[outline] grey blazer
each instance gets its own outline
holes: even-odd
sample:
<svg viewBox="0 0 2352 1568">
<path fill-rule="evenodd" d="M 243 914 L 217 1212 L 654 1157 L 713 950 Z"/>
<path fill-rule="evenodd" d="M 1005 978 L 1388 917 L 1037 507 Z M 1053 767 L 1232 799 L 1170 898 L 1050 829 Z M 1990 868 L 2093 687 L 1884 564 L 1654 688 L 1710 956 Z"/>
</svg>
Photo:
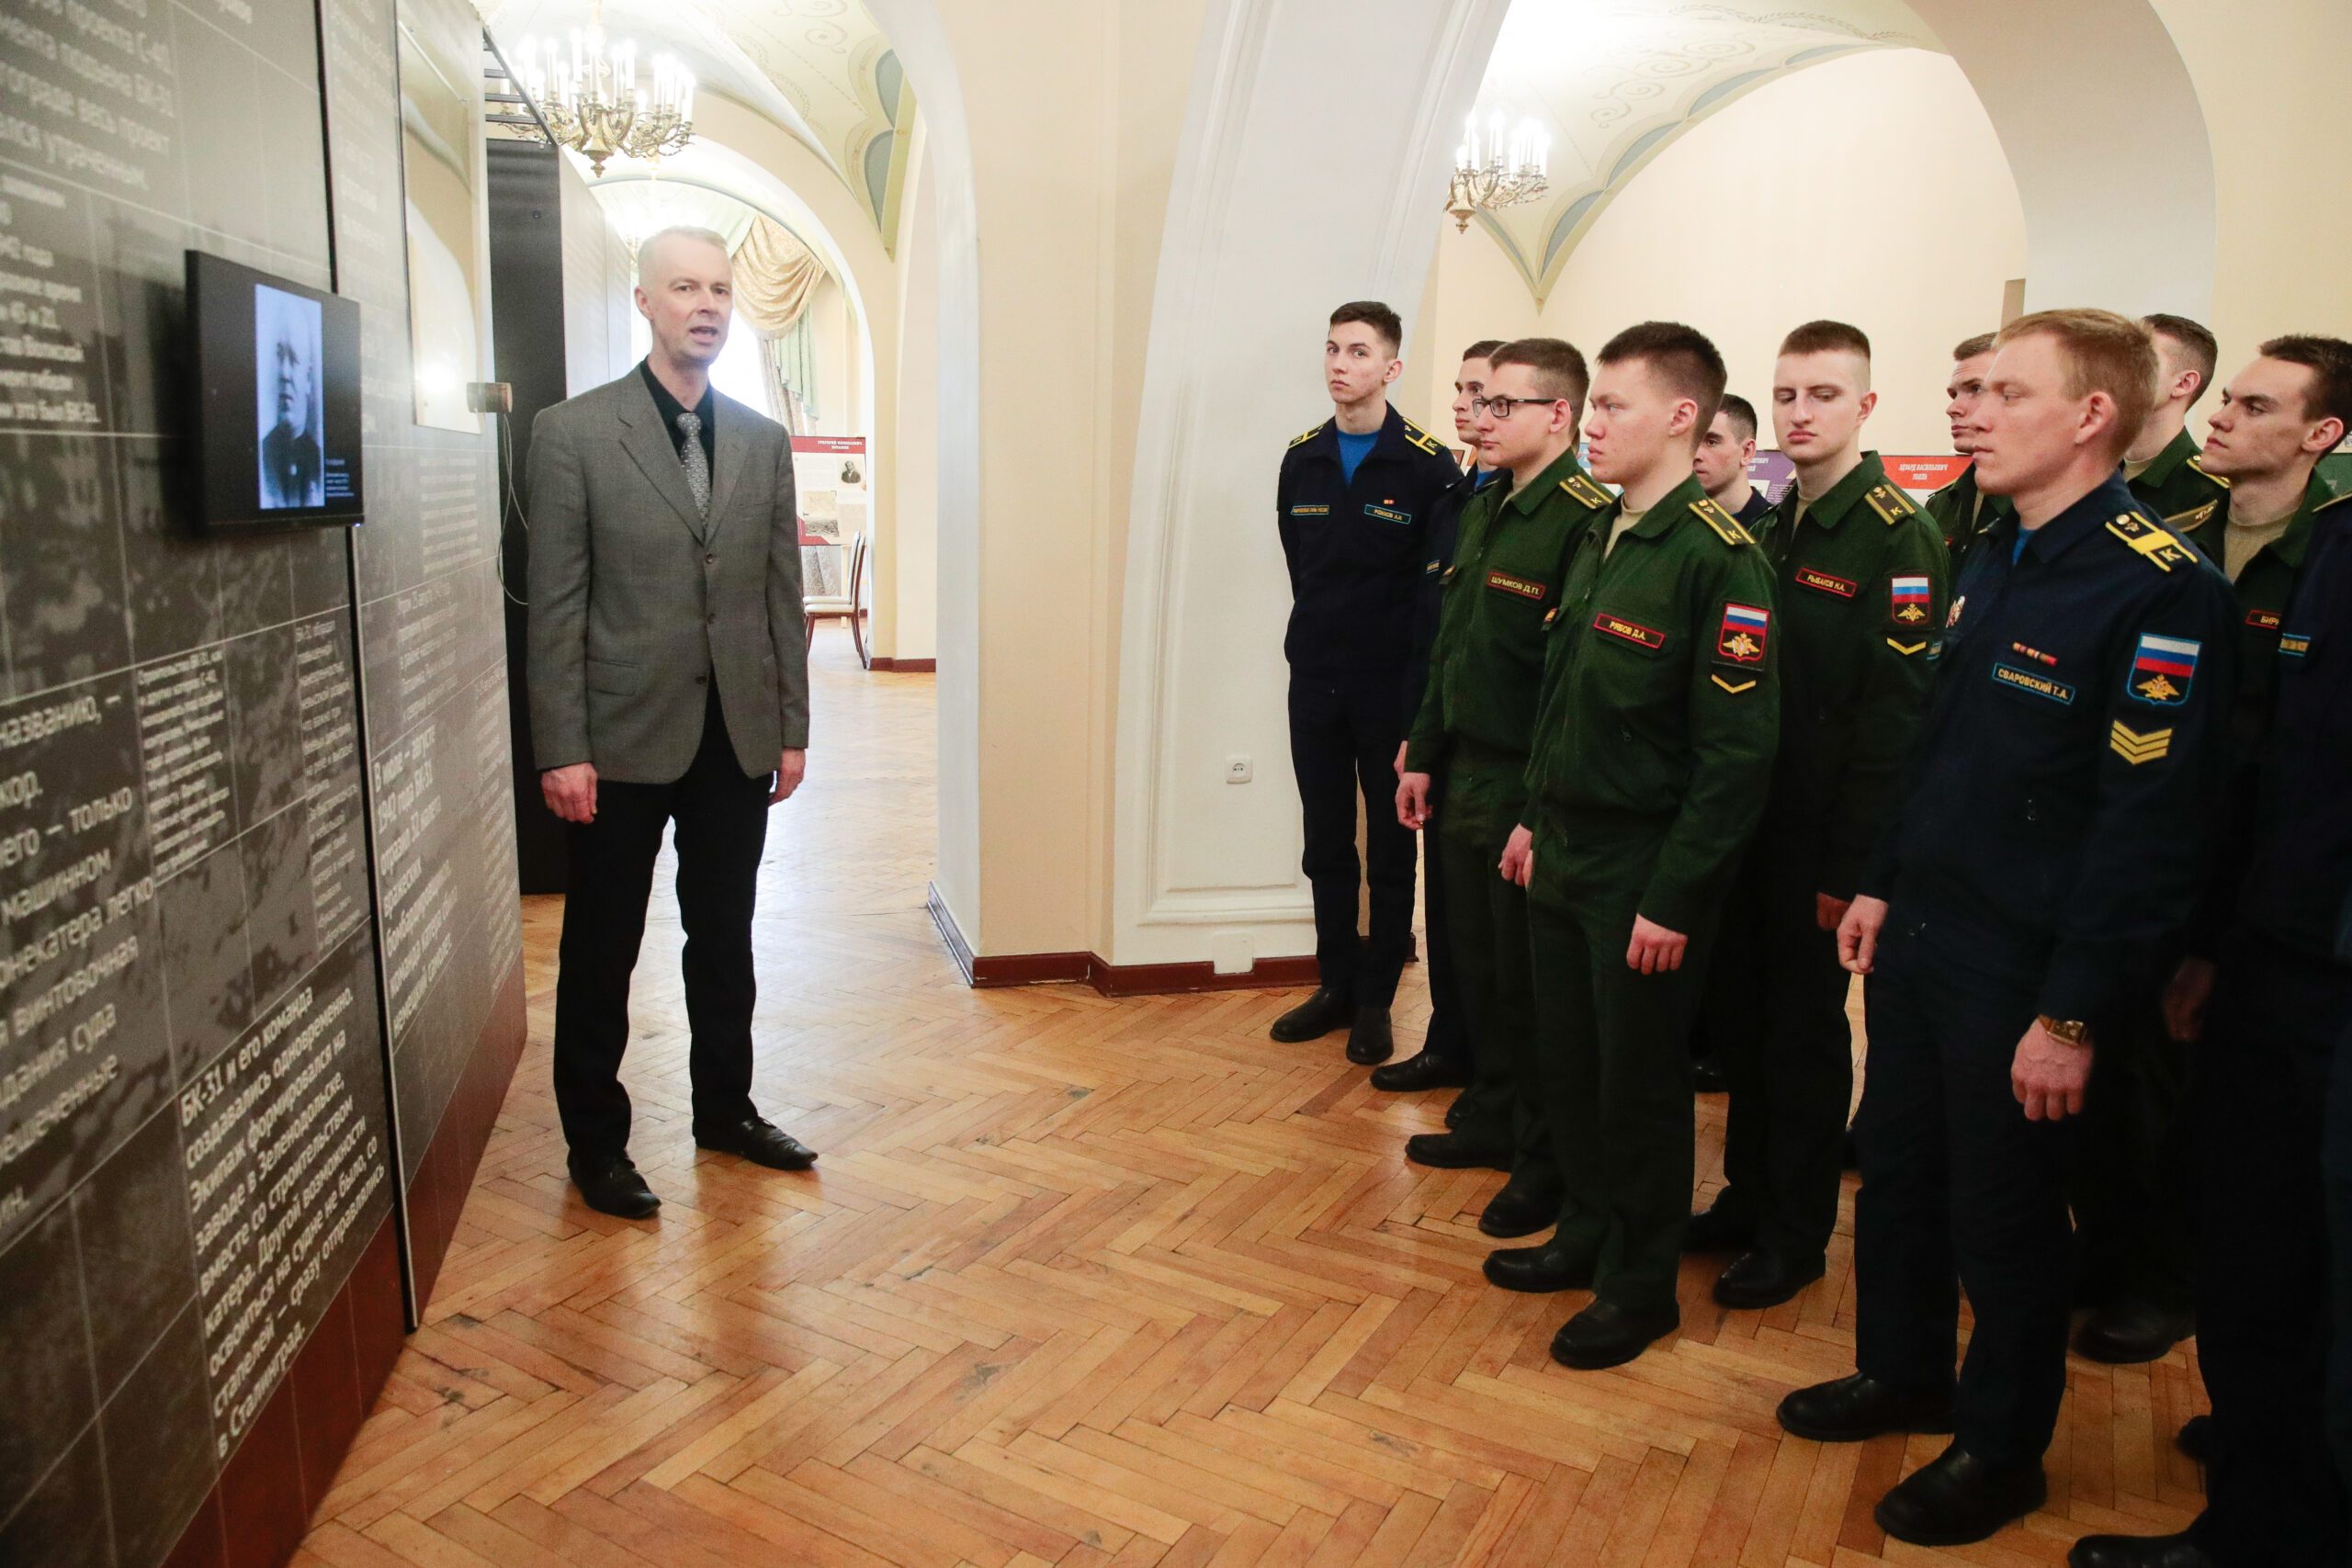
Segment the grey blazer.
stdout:
<svg viewBox="0 0 2352 1568">
<path fill-rule="evenodd" d="M 779 424 L 716 392 L 714 474 L 708 518 L 698 516 L 676 447 L 637 367 L 617 379 L 537 414 L 529 451 L 528 682 L 535 763 L 541 770 L 589 761 L 605 780 L 660 784 L 682 777 L 700 746 L 709 681 L 714 680 L 736 756 L 747 776 L 775 772 L 782 750 L 807 746 L 808 713 L 800 551 L 789 439 Z"/>
</svg>

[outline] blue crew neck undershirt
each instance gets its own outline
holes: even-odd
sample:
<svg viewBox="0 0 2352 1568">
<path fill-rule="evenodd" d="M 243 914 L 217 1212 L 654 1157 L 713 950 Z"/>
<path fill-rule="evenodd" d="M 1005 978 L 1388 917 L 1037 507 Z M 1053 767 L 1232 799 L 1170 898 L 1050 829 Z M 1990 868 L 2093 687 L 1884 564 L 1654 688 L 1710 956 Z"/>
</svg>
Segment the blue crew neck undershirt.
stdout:
<svg viewBox="0 0 2352 1568">
<path fill-rule="evenodd" d="M 2012 551 L 2012 566 L 2016 565 L 2021 558 L 2023 549 L 2030 539 L 2031 533 L 2020 525 L 2017 531 Z"/>
<path fill-rule="evenodd" d="M 1381 433 L 1378 429 L 1359 434 L 1341 431 L 1335 431 L 1345 481 L 1351 483 L 1358 468 L 1375 445 Z"/>
</svg>

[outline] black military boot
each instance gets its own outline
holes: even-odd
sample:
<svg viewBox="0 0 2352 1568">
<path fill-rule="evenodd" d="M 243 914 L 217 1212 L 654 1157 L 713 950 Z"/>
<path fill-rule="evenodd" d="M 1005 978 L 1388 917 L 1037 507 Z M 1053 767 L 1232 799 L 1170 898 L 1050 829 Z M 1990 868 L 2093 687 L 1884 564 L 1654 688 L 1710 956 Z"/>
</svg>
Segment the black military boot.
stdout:
<svg viewBox="0 0 2352 1568">
<path fill-rule="evenodd" d="M 1279 1043 L 1293 1043 L 1312 1040 L 1351 1024 L 1355 1017 L 1351 999 L 1327 987 L 1320 987 L 1304 1002 L 1280 1016 L 1270 1028 L 1270 1036 Z"/>
<path fill-rule="evenodd" d="M 1394 1051 L 1389 1011 L 1386 1007 L 1365 1006 L 1356 1009 L 1345 1054 L 1349 1061 L 1360 1066 L 1371 1066 L 1386 1062 Z"/>
</svg>

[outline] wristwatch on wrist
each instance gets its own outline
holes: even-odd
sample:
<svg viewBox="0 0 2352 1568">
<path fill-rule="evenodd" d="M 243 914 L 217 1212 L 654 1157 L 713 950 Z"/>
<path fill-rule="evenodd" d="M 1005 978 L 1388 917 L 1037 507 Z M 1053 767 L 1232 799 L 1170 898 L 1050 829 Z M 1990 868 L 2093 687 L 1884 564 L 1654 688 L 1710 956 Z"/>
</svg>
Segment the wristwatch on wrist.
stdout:
<svg viewBox="0 0 2352 1568">
<path fill-rule="evenodd" d="M 2037 1017 L 2036 1024 L 2051 1036 L 2069 1045 L 2085 1046 L 2088 1044 L 2089 1026 L 2086 1021 L 2076 1020 L 2062 1020 L 2044 1014 Z"/>
</svg>

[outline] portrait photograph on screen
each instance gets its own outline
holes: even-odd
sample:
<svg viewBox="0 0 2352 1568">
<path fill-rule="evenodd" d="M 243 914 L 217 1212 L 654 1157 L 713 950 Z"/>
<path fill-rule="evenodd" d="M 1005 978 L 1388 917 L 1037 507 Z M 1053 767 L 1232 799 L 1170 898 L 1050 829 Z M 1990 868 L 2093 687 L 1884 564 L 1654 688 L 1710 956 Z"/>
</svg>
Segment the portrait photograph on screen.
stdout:
<svg viewBox="0 0 2352 1568">
<path fill-rule="evenodd" d="M 262 531 L 360 522 L 364 513 L 358 306 L 337 295 L 193 249 L 187 253 L 189 370 L 197 412 L 192 458 L 197 522 L 209 532 Z"/>
<path fill-rule="evenodd" d="M 322 440 L 324 404 L 320 361 L 322 333 L 321 304 L 265 284 L 254 285 L 255 326 L 256 425 L 260 445 L 258 504 L 266 511 L 321 506 L 325 499 Z"/>
</svg>

